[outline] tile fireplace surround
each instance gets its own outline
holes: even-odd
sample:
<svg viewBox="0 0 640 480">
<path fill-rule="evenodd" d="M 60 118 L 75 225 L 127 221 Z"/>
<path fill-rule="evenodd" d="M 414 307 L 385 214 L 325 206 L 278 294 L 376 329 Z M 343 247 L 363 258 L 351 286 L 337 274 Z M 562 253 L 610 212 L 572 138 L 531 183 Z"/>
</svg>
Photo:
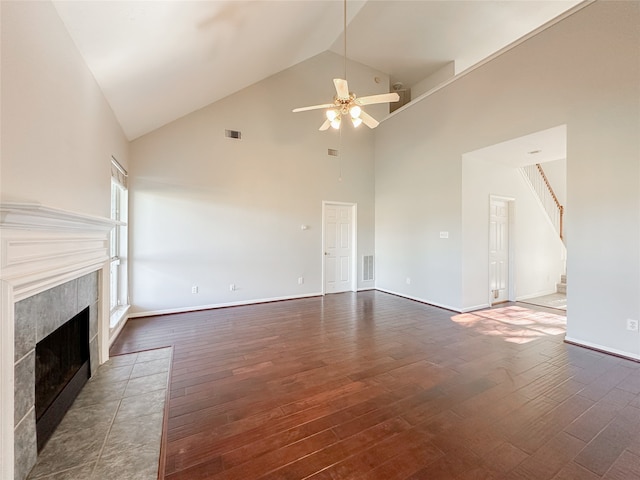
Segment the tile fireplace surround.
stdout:
<svg viewBox="0 0 640 480">
<path fill-rule="evenodd" d="M 109 234 L 115 223 L 109 219 L 79 214 L 34 204 L 18 203 L 2 203 L 0 210 L 0 480 L 23 480 L 36 461 L 35 418 L 32 386 L 35 343 L 67 320 L 84 307 L 90 307 L 90 346 L 92 371 L 108 359 L 109 319 L 108 291 Z"/>
</svg>

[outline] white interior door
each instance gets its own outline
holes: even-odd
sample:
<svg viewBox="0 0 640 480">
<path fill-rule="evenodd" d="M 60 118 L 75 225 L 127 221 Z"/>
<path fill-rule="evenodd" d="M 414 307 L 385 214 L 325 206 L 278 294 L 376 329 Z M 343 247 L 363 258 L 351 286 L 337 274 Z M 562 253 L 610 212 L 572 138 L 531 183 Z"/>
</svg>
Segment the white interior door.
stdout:
<svg viewBox="0 0 640 480">
<path fill-rule="evenodd" d="M 355 222 L 355 205 L 335 204 L 325 203 L 324 208 L 324 293 L 336 293 L 354 290 L 354 266 L 355 254 L 354 250 Z"/>
<path fill-rule="evenodd" d="M 507 200 L 492 197 L 490 201 L 489 240 L 489 276 L 490 304 L 500 303 L 509 300 L 509 201 Z"/>
</svg>

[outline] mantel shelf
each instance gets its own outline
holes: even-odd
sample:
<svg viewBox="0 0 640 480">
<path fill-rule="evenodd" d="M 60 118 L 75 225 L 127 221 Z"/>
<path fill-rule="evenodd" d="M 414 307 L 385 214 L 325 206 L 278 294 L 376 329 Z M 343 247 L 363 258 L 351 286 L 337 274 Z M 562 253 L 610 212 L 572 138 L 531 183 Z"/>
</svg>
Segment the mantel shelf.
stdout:
<svg viewBox="0 0 640 480">
<path fill-rule="evenodd" d="M 18 203 L 8 202 L 0 204 L 0 228 L 9 229 L 31 230 L 36 229 L 42 230 L 73 231 L 83 230 L 102 231 L 110 231 L 115 225 L 124 224 L 107 218 L 83 214 L 45 206 L 37 203 Z"/>
</svg>

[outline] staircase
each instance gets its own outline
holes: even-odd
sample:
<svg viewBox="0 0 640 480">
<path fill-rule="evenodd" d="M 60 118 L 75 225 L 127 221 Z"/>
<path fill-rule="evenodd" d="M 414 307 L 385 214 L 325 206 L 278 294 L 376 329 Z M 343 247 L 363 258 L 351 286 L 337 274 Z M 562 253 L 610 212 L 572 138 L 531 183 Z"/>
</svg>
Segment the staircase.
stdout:
<svg viewBox="0 0 640 480">
<path fill-rule="evenodd" d="M 561 205 L 540 163 L 523 167 L 520 169 L 525 178 L 528 182 L 540 204 L 546 213 L 549 220 L 558 234 L 563 245 L 565 245 L 564 230 L 564 206 Z M 561 275 L 560 283 L 556 283 L 556 293 L 566 295 L 567 287 L 566 278 L 566 274 Z M 566 249 L 565 251 L 565 260 L 566 258 Z"/>
<path fill-rule="evenodd" d="M 532 188 L 546 213 L 548 218 L 559 235 L 564 244 L 564 234 L 563 230 L 564 216 L 564 206 L 561 205 L 550 184 L 540 163 L 523 167 L 520 169 Z"/>
<path fill-rule="evenodd" d="M 561 282 L 556 284 L 557 289 L 557 293 L 565 294 L 566 295 L 567 282 L 567 278 L 566 274 L 562 274 L 564 275 L 561 275 Z"/>
</svg>

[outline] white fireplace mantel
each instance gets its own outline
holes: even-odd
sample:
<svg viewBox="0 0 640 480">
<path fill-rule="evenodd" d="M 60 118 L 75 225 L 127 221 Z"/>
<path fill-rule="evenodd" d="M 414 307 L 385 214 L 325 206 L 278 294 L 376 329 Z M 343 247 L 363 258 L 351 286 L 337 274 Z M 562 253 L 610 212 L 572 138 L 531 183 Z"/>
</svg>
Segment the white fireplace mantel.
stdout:
<svg viewBox="0 0 640 480">
<path fill-rule="evenodd" d="M 116 224 L 113 220 L 99 217 L 89 216 L 47 207 L 37 204 L 16 203 L 0 204 L 0 280 L 9 282 L 14 288 L 14 301 L 18 301 L 51 288 L 77 276 L 94 270 L 108 259 L 109 248 L 109 233 Z"/>
<path fill-rule="evenodd" d="M 100 364 L 108 359 L 109 324 L 109 261 L 109 247 L 110 231 L 118 223 L 110 219 L 71 212 L 32 203 L 1 203 L 0 208 L 0 480 L 14 480 L 14 305 L 19 301 L 89 273 L 98 271 L 100 300 L 98 327 Z"/>
</svg>

